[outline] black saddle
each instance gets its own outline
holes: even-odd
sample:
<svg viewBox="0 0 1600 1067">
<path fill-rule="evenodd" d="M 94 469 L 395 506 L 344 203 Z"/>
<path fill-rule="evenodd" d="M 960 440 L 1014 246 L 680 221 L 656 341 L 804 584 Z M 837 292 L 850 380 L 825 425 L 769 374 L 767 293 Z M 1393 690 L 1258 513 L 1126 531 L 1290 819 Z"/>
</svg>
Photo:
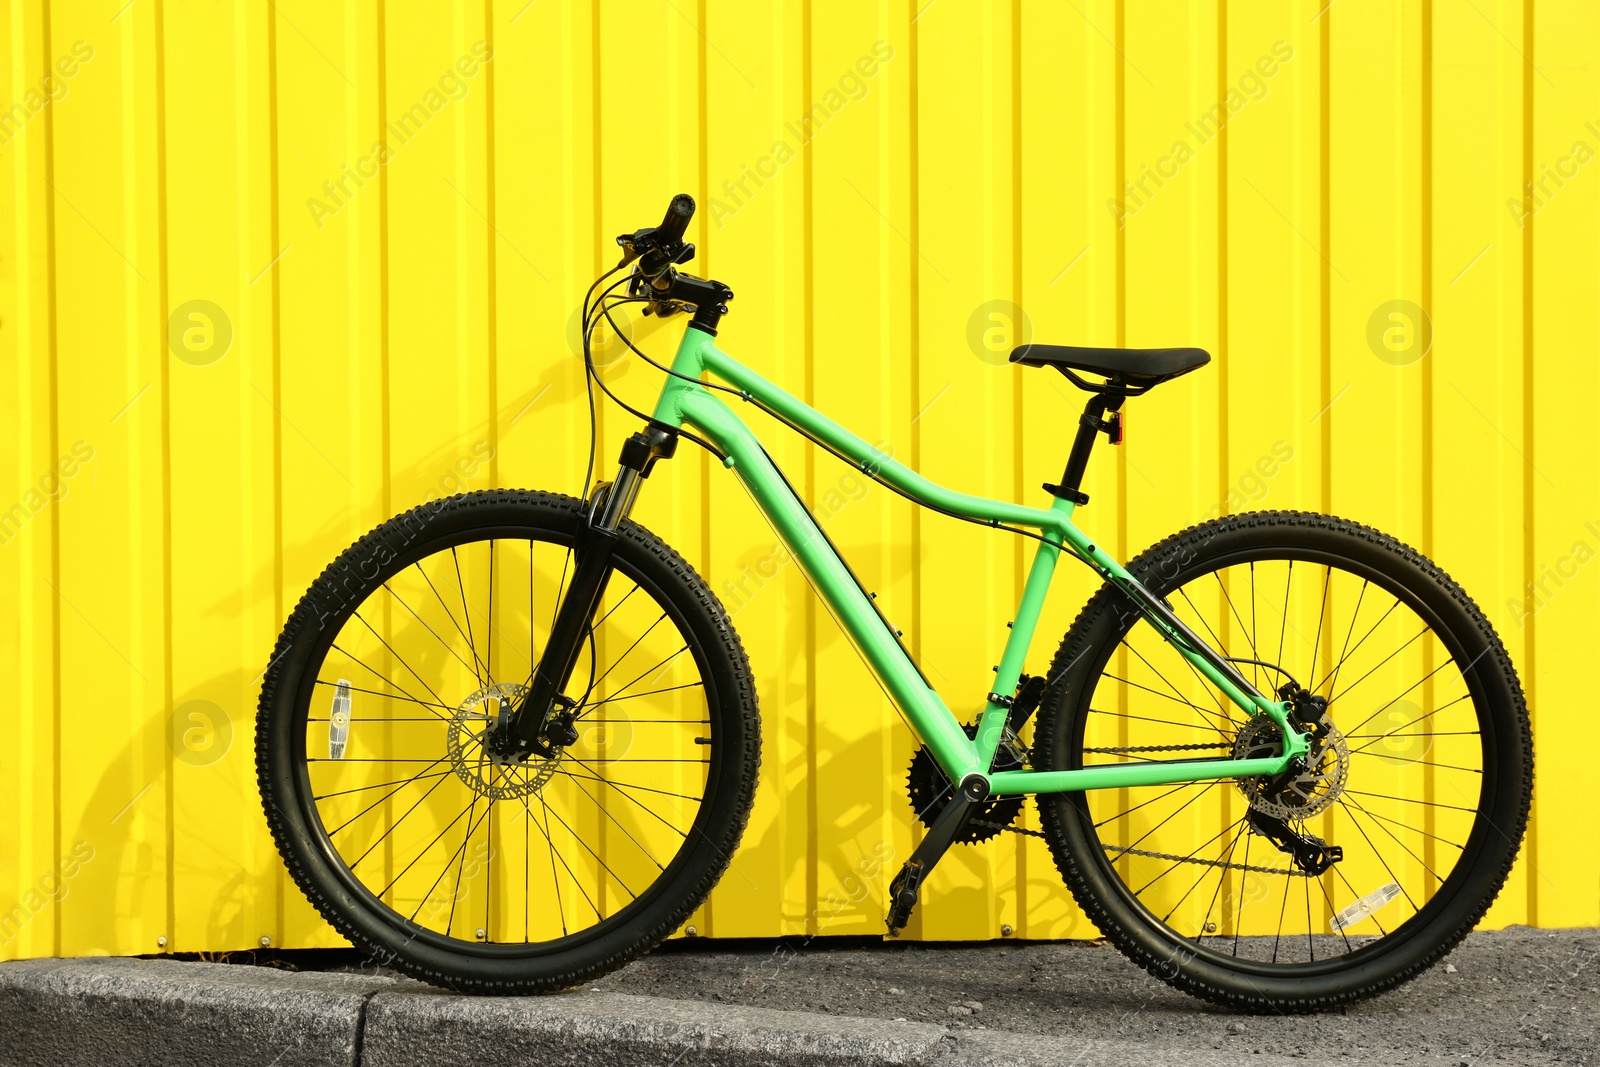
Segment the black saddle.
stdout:
<svg viewBox="0 0 1600 1067">
<path fill-rule="evenodd" d="M 1098 390 L 1103 386 L 1077 377 L 1073 370 L 1103 376 L 1109 385 L 1131 387 L 1132 391 L 1140 392 L 1207 364 L 1211 358 L 1206 351 L 1196 348 L 1130 349 L 1075 347 L 1026 343 L 1010 353 L 1010 362 L 1026 366 L 1055 367 L 1083 389 Z"/>
</svg>

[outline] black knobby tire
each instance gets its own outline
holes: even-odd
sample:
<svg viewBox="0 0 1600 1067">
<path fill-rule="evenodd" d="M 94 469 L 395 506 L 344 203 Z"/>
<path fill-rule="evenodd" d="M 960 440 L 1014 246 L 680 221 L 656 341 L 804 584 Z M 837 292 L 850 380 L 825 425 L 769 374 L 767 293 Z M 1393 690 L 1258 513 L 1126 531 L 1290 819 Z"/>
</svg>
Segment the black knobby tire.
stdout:
<svg viewBox="0 0 1600 1067">
<path fill-rule="evenodd" d="M 1277 661 L 1293 636 L 1283 637 L 1297 604 L 1315 603 L 1315 585 L 1306 599 L 1295 601 L 1284 583 L 1282 620 L 1258 642 L 1256 577 L 1262 573 L 1295 575 L 1295 560 L 1314 577 L 1326 568 L 1314 637 L 1321 642 L 1330 583 L 1362 580 L 1349 635 L 1341 633 L 1346 654 L 1376 610 L 1362 607 L 1370 585 L 1375 606 L 1381 589 L 1436 636 L 1438 649 L 1462 670 L 1449 737 L 1431 735 L 1444 711 L 1425 711 L 1428 750 L 1452 745 L 1455 760 L 1481 752 L 1480 766 L 1420 769 L 1417 759 L 1391 760 L 1399 770 L 1365 758 L 1372 745 L 1422 737 L 1413 726 L 1386 734 L 1360 734 L 1380 741 L 1351 741 L 1346 798 L 1356 804 L 1344 820 L 1338 802 L 1330 803 L 1327 824 L 1339 816 L 1346 851 L 1400 852 L 1387 839 L 1393 838 L 1427 869 L 1414 898 L 1407 875 L 1402 903 L 1383 912 L 1392 925 L 1397 909 L 1411 911 L 1403 923 L 1352 940 L 1346 928 L 1328 926 L 1338 896 L 1347 893 L 1340 866 L 1316 879 L 1288 873 L 1282 877 L 1282 906 L 1268 889 L 1250 899 L 1264 899 L 1269 933 L 1273 907 L 1278 909 L 1279 930 L 1268 960 L 1266 938 L 1252 936 L 1242 921 L 1229 933 L 1208 923 L 1192 932 L 1175 930 L 1147 899 L 1158 891 L 1150 886 L 1172 868 L 1199 874 L 1195 883 L 1209 888 L 1212 875 L 1191 858 L 1213 854 L 1152 847 L 1173 822 L 1156 824 L 1155 801 L 1142 814 L 1128 808 L 1152 792 L 1124 791 L 1127 799 L 1095 799 L 1117 795 L 1116 790 L 1039 797 L 1043 828 L 1061 874 L 1090 920 L 1137 964 L 1173 986 L 1230 1008 L 1257 1011 L 1306 1011 L 1334 1007 L 1398 985 L 1437 962 L 1480 921 L 1507 878 L 1523 835 L 1530 805 L 1533 774 L 1531 733 L 1523 693 L 1506 651 L 1483 613 L 1443 571 L 1411 548 L 1370 528 L 1330 516 L 1272 511 L 1228 517 L 1186 530 L 1148 549 L 1129 565 L 1129 572 L 1181 613 L 1214 574 L 1227 574 L 1237 588 L 1215 594 L 1235 621 L 1216 628 L 1256 647 L 1224 649 L 1225 654 Z M 1129 724 L 1107 728 L 1127 731 L 1171 715 L 1173 726 L 1160 727 L 1180 741 L 1208 738 L 1199 723 L 1218 721 L 1211 705 L 1183 707 L 1171 695 L 1186 699 L 1187 687 L 1148 684 L 1143 691 L 1126 685 L 1135 656 L 1124 656 L 1111 668 L 1112 654 L 1143 631 L 1143 649 L 1160 640 L 1134 610 L 1126 594 L 1108 584 L 1088 603 L 1064 639 L 1051 666 L 1051 687 L 1039 712 L 1034 751 L 1035 768 L 1066 769 L 1104 760 L 1084 753 L 1118 751 L 1085 745 L 1086 731 L 1102 729 L 1090 721 Z M 1395 812 L 1433 810 L 1471 829 L 1422 856 L 1420 830 L 1406 830 L 1401 817 L 1373 815 L 1380 791 L 1353 793 L 1373 767 L 1399 781 L 1479 781 L 1483 784 L 1474 809 L 1456 804 L 1443 786 Z M 1240 839 L 1251 839 L 1241 854 L 1248 862 L 1233 870 L 1219 868 L 1206 919 L 1226 884 L 1242 916 L 1248 879 L 1270 884 L 1274 879 L 1248 870 L 1251 864 L 1290 867 L 1288 860 L 1244 824 L 1225 851 L 1213 845 L 1221 860 L 1240 861 Z M 1161 860 L 1129 853 L 1127 845 L 1111 842 L 1119 827 L 1096 828 L 1137 818 L 1156 826 L 1142 838 L 1126 830 L 1134 845 L 1166 855 Z M 1305 959 L 1280 960 L 1286 922 L 1297 923 L 1301 897 L 1305 893 Z M 1230 817 L 1249 805 L 1231 781 L 1205 803 L 1227 805 Z M 1339 706 L 1342 690 L 1329 709 L 1330 718 L 1343 713 L 1346 731 L 1351 725 L 1350 706 L 1365 714 L 1364 704 Z M 1227 755 L 1231 728 L 1223 722 L 1212 755 Z M 1129 754 L 1124 759 L 1204 757 L 1205 753 Z M 1119 690 L 1128 694 L 1117 712 L 1092 706 L 1115 698 Z M 1427 864 L 1452 855 L 1458 856 L 1448 875 Z M 1247 673 L 1260 670 L 1259 681 L 1280 681 L 1282 677 L 1255 666 L 1240 666 Z M 1226 927 L 1233 904 L 1225 897 L 1216 920 Z M 1197 818 L 1193 810 L 1167 817 L 1180 827 Z M 1171 914 L 1199 905 L 1197 899 L 1173 903 Z M 1251 603 L 1245 610 L 1243 576 L 1249 574 Z M 1329 682 L 1329 693 L 1349 683 L 1348 676 Z M 1454 671 L 1434 674 L 1435 684 L 1445 685 Z M 1162 908 L 1176 896 L 1176 887 L 1167 889 Z M 1141 864 L 1139 875 L 1119 873 L 1119 863 L 1129 871 Z M 1402 855 L 1399 870 L 1417 869 Z M 1326 913 L 1312 885 L 1329 901 Z M 1314 830 L 1323 814 L 1304 824 Z M 1453 729 L 1476 721 L 1476 729 Z M 1210 642 L 1215 636 L 1194 626 Z M 1319 651 L 1312 645 L 1313 671 Z M 1461 776 L 1476 768 L 1479 778 Z M 1299 946 L 1299 932 L 1287 944 Z"/>
<path fill-rule="evenodd" d="M 572 497 L 539 492 L 494 489 L 435 501 L 390 520 L 353 544 L 321 574 L 294 610 L 277 642 L 263 682 L 257 721 L 256 762 L 265 815 L 287 869 L 313 905 L 345 937 L 383 963 L 426 981 L 474 994 L 512 994 L 557 990 L 604 974 L 647 952 L 682 925 L 705 900 L 729 865 L 750 815 L 759 764 L 760 733 L 754 679 L 740 641 L 717 597 L 685 560 L 655 536 L 631 521 L 621 524 L 613 568 L 653 599 L 690 648 L 703 688 L 708 725 L 688 729 L 710 735 L 693 741 L 706 753 L 704 792 L 678 850 L 650 885 L 612 915 L 595 914 L 595 924 L 556 939 L 524 944 L 487 944 L 450 936 L 454 909 L 442 935 L 409 922 L 355 875 L 321 822 L 307 767 L 307 716 L 321 663 L 352 616 L 390 577 L 432 555 L 495 538 L 527 543 L 530 598 L 535 545 L 572 546 L 585 525 L 585 503 Z M 606 796 L 599 771 L 578 788 Z"/>
</svg>

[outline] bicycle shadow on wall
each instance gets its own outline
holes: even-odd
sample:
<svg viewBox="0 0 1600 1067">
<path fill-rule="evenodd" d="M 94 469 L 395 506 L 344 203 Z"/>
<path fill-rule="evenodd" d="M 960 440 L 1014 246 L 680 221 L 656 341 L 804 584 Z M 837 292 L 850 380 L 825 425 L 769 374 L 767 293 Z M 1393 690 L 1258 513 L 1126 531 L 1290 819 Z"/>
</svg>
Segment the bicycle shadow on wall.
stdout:
<svg viewBox="0 0 1600 1067">
<path fill-rule="evenodd" d="M 252 768 L 237 755 L 249 748 L 239 744 L 253 729 L 253 711 L 260 675 L 248 679 L 243 668 L 193 686 L 176 702 L 183 715 L 203 721 L 185 726 L 178 756 L 221 771 L 231 771 L 239 788 L 227 791 L 239 796 L 249 811 L 258 807 L 246 794 L 254 791 L 250 782 Z M 503 407 L 501 424 L 508 424 L 505 414 L 524 412 L 538 402 L 554 403 L 582 396 L 582 369 L 565 360 L 549 366 L 538 383 Z M 317 563 L 327 558 L 326 546 L 342 544 L 353 525 L 348 516 L 361 510 L 354 502 L 344 516 L 327 516 L 326 509 L 318 509 L 322 522 L 317 532 L 297 545 L 286 545 L 282 554 L 290 574 L 298 571 L 297 560 Z M 392 483 L 415 485 L 431 480 L 437 471 L 444 471 L 430 497 L 470 489 L 465 478 L 477 472 L 461 471 L 442 448 L 409 469 L 391 476 Z M 198 615 L 219 626 L 230 626 L 246 614 L 248 599 L 245 589 L 236 589 L 201 609 Z M 253 943 L 257 936 L 238 926 L 251 903 L 245 877 L 236 877 L 229 883 L 241 897 L 222 936 L 232 945 Z M 417 654 L 416 669 L 426 677 L 453 653 L 444 647 L 431 647 L 426 639 Z M 201 758 L 196 755 L 200 748 L 210 749 L 219 744 L 219 734 L 229 733 L 235 755 L 230 763 L 227 752 Z M 392 644 L 412 645 L 428 627 L 418 620 L 409 631 L 389 635 Z M 428 825 L 442 813 L 432 800 L 412 819 L 419 825 Z M 263 587 L 274 580 L 274 567 L 266 562 L 248 588 Z M 201 697 L 231 694 L 229 712 Z M 390 692 L 394 678 L 380 684 L 369 678 L 365 687 Z M 639 827 L 618 823 L 612 825 L 622 834 L 638 834 Z M 239 869 L 237 857 L 223 860 L 228 869 Z M 555 588 L 544 589 L 545 598 L 554 598 Z M 434 619 L 434 630 L 444 629 L 444 622 Z M 356 699 L 380 699 L 369 692 Z M 547 585 L 556 580 L 542 576 L 541 582 Z M 183 862 L 181 842 L 176 862 Z M 595 819 L 615 813 L 596 812 Z M 553 398 L 549 395 L 552 389 L 561 389 Z M 479 428 L 487 433 L 487 420 Z"/>
<path fill-rule="evenodd" d="M 94 851 L 68 896 L 62 898 L 64 953 L 151 953 L 170 950 L 180 929 L 196 948 L 254 948 L 265 930 L 251 927 L 250 918 L 275 910 L 276 894 L 263 903 L 258 875 L 265 873 L 267 886 L 276 882 L 276 855 L 264 835 L 259 839 L 254 867 L 241 864 L 239 852 L 221 848 L 214 821 L 198 827 L 183 817 L 188 805 L 178 804 L 178 819 L 172 830 L 173 856 L 163 856 L 165 811 L 158 807 L 161 788 L 204 796 L 207 812 L 232 811 L 253 822 L 260 807 L 249 755 L 249 738 L 235 735 L 234 720 L 208 699 L 179 700 L 175 711 L 150 714 L 109 757 L 103 772 L 82 804 L 80 818 L 65 840 L 87 843 Z M 100 934 L 78 932 L 69 918 L 72 899 L 87 901 L 96 919 L 84 931 L 115 931 L 116 940 L 95 940 Z M 177 900 L 178 930 L 167 929 L 167 882 L 159 865 L 170 864 Z M 124 768 L 143 765 L 158 768 L 150 779 L 130 792 Z M 121 939 L 124 924 L 149 932 L 149 941 L 131 944 Z M 215 685 L 248 685 L 244 669 L 225 674 Z M 205 901 L 206 913 L 197 917 L 191 908 L 197 896 Z M 202 893 L 188 881 L 197 875 L 207 879 Z M 135 838 L 141 820 L 147 831 Z"/>
<path fill-rule="evenodd" d="M 768 547 L 744 549 L 724 566 L 735 577 L 717 582 L 717 592 L 737 629 L 766 636 L 779 627 L 778 618 L 812 617 L 810 627 L 782 626 L 783 639 L 752 640 L 749 652 L 757 684 L 765 738 L 761 787 L 756 792 L 756 809 L 733 863 L 737 867 L 771 873 L 773 884 L 752 884 L 780 907 L 787 897 L 783 890 L 809 862 L 805 850 L 793 847 L 791 830 L 815 837 L 818 851 L 817 901 L 804 903 L 804 913 L 784 913 L 785 923 L 801 923 L 797 937 L 828 933 L 881 933 L 890 868 L 863 880 L 859 865 L 898 838 L 908 809 L 894 767 L 903 748 L 908 763 L 914 743 L 844 635 L 829 622 L 828 613 L 787 551 L 769 543 Z M 876 715 L 829 715 L 821 705 L 807 723 L 809 668 L 826 664 L 840 672 L 831 676 L 833 690 L 849 683 L 861 706 L 873 708 Z M 887 808 L 877 791 L 823 794 L 819 781 L 862 783 L 883 781 L 888 766 Z M 813 787 L 819 791 L 816 825 L 808 825 L 802 781 L 809 758 L 815 758 Z M 913 567 L 908 550 L 894 553 L 884 585 L 894 585 Z M 853 558 L 869 558 L 884 546 L 860 544 Z M 845 899 L 846 907 L 836 908 L 827 903 L 830 892 Z M 841 882 L 829 885 L 830 857 Z M 858 726 L 852 735 L 840 728 L 852 721 Z M 790 754 L 787 763 L 777 761 L 778 752 Z"/>
<path fill-rule="evenodd" d="M 629 305 L 611 309 L 611 320 L 600 318 L 591 337 L 590 356 L 605 385 L 646 414 L 652 409 L 664 374 L 633 352 L 634 347 L 643 349 L 658 363 L 670 367 L 672 353 L 650 353 L 645 344 L 681 329 L 684 317 L 642 316 Z M 581 307 L 575 307 L 566 325 L 563 354 L 546 360 L 534 385 L 506 407 L 512 414 L 512 423 L 520 423 L 530 407 L 568 409 L 587 414 L 588 396 L 584 373 Z M 597 388 L 594 394 L 597 416 L 631 424 L 636 418 L 616 405 Z M 642 374 L 645 379 L 636 395 L 628 396 L 620 390 Z M 528 357 L 538 361 L 546 348 L 542 342 L 530 340 Z M 605 439 L 600 440 L 602 460 L 615 458 L 604 454 Z M 621 434 L 605 434 L 605 438 L 621 439 Z M 534 335 L 540 339 L 548 335 L 541 330 Z"/>
<path fill-rule="evenodd" d="M 215 833 L 214 813 L 238 812 L 251 829 L 261 827 L 251 745 L 261 673 L 243 665 L 187 687 L 175 694 L 174 708 L 151 716 L 134 729 L 108 768 L 136 766 L 139 759 L 158 770 L 149 782 L 125 797 L 126 777 L 110 770 L 100 777 L 83 808 L 76 835 L 97 849 L 97 861 L 86 865 L 79 893 L 85 898 L 102 892 L 115 901 L 115 914 L 146 917 L 146 927 L 164 929 L 165 902 L 141 899 L 155 857 L 153 847 L 128 836 L 134 821 L 125 817 L 163 781 L 178 794 L 171 864 L 181 887 L 187 872 L 207 883 L 200 947 L 251 948 L 277 924 L 261 918 L 277 912 L 277 862 L 268 837 L 260 836 L 258 850 L 243 857 L 218 843 L 238 838 Z M 272 582 L 274 565 L 266 560 L 252 581 L 225 593 L 195 613 L 213 628 L 234 629 L 243 621 L 252 602 L 246 591 Z M 300 547 L 285 547 L 286 559 L 326 560 L 328 544 L 344 542 L 353 523 L 347 517 L 325 518 L 319 531 Z M 457 473 L 442 448 L 395 480 L 415 484 L 446 470 L 441 489 Z M 208 816 L 200 825 L 185 814 L 201 796 Z M 176 931 L 163 930 L 168 943 L 132 946 L 142 951 L 156 951 L 176 942 Z M 418 664 L 424 674 L 448 654 L 441 648 Z M 412 633 L 394 637 L 401 644 L 415 644 L 422 627 L 414 623 Z M 228 872 L 220 885 L 208 884 L 212 872 Z M 196 936 L 186 921 L 180 925 L 191 944 Z M 131 947 L 100 944 L 99 949 Z M 168 767 L 183 771 L 169 776 Z"/>
<path fill-rule="evenodd" d="M 906 774 L 920 744 L 888 699 L 784 548 L 746 549 L 727 565 L 736 578 L 717 583 L 736 626 L 748 629 L 751 613 L 775 614 L 808 606 L 816 613 L 810 640 L 765 641 L 753 655 L 768 732 L 794 727 L 789 709 L 806 707 L 808 658 L 830 666 L 830 690 L 855 693 L 878 713 L 867 721 L 826 712 L 832 704 L 821 700 L 813 721 L 818 823 L 809 829 L 818 839 L 817 901 L 803 933 L 881 934 L 888 905 L 888 882 L 923 830 L 907 791 Z M 921 938 L 925 916 L 984 915 L 1000 908 L 994 893 L 1005 885 L 1022 895 L 1011 861 L 989 844 L 952 850 L 930 888 L 927 907 L 914 913 L 904 937 Z M 847 542 L 837 543 L 845 559 L 882 561 L 881 568 L 862 568 L 867 588 L 905 588 L 922 561 L 913 557 L 910 542 Z M 1025 838 L 1015 838 L 1018 847 L 1028 849 L 1025 907 L 1032 912 L 1038 899 L 1067 894 L 1041 841 L 1034 849 Z M 807 859 L 782 854 L 782 832 L 793 820 L 755 819 L 764 828 L 758 838 L 747 831 L 740 856 L 757 856 L 772 852 L 790 865 L 779 873 L 786 881 Z M 961 687 L 923 656 L 913 630 L 903 640 L 941 693 L 957 694 Z M 812 514 L 824 528 L 842 509 L 827 502 L 828 491 L 820 491 Z M 1075 908 L 1069 908 L 1065 937 L 1097 935 Z M 824 783 L 875 783 L 866 793 L 825 791 Z M 978 700 L 953 709 L 963 723 L 976 721 Z M 1034 658 L 1053 652 L 1055 638 L 1042 635 Z M 772 789 L 757 794 L 757 805 L 779 803 Z M 894 849 L 894 862 L 872 862 L 883 848 Z M 856 507 L 868 497 L 846 492 L 847 507 Z M 785 768 L 765 771 L 783 789 Z M 863 864 L 877 869 L 871 878 L 862 878 Z M 882 497 L 892 507 L 904 506 L 885 492 Z M 1031 744 L 1031 724 L 1022 735 Z M 887 614 L 895 606 L 880 600 Z"/>
</svg>

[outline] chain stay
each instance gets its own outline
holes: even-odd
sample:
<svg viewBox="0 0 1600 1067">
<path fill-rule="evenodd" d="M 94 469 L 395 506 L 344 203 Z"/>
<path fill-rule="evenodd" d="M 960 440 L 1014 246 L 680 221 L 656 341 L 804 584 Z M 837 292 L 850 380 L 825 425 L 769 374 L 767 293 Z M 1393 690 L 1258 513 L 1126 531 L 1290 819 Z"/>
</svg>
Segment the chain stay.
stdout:
<svg viewBox="0 0 1600 1067">
<path fill-rule="evenodd" d="M 1294 877 L 1308 877 L 1305 873 L 1289 869 L 1268 867 L 1170 854 L 1146 850 L 1109 845 L 1101 845 L 1108 851 L 1124 855 L 1132 855 L 1211 867 Z M 1195 751 L 1232 747 L 1224 743 L 1196 743 L 1198 744 L 1138 746 L 1084 749 L 1084 753 L 1107 754 L 1123 754 L 1180 751 Z M 1002 831 L 1040 839 L 1047 839 L 1047 835 L 1042 831 L 1014 825 L 974 819 L 972 824 L 988 829 Z"/>
<path fill-rule="evenodd" d="M 1272 868 L 1220 860 L 1213 860 L 1103 844 L 1102 847 L 1111 852 L 1203 866 L 1290 877 L 1310 877 L 1304 873 L 1290 868 Z M 1122 754 L 1210 750 L 1232 747 L 1225 743 L 1197 743 L 1193 744 L 1136 746 L 1113 748 L 1085 748 L 1082 752 L 1098 754 Z M 1002 824 L 990 821 L 974 819 L 971 823 L 982 828 L 1007 832 L 1040 839 L 1047 839 L 1045 832 L 1010 824 Z"/>
</svg>

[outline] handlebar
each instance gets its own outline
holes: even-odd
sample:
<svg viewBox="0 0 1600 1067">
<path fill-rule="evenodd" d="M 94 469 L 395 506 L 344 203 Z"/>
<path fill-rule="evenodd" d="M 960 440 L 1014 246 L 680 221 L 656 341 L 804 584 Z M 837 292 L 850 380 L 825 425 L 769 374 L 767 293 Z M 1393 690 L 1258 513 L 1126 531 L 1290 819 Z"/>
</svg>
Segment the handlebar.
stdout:
<svg viewBox="0 0 1600 1067">
<path fill-rule="evenodd" d="M 695 254 L 694 246 L 682 240 L 697 207 L 691 195 L 681 193 L 673 198 L 659 226 L 621 235 L 616 240 L 624 251 L 623 265 L 636 258 L 638 263 L 628 291 L 635 295 L 648 292 L 650 298 L 643 313 L 665 316 L 687 308 L 696 310 L 696 323 L 714 332 L 716 321 L 726 310 L 726 300 L 731 299 L 733 292 L 720 283 L 697 278 L 674 270 L 675 265 L 688 262 Z"/>
<path fill-rule="evenodd" d="M 624 250 L 625 261 L 639 256 L 639 272 L 654 284 L 672 264 L 686 261 L 693 256 L 693 246 L 685 243 L 683 238 L 696 207 L 694 199 L 687 194 L 678 194 L 671 202 L 659 226 L 640 230 L 619 236 L 616 241 Z"/>
<path fill-rule="evenodd" d="M 696 208 L 695 200 L 688 194 L 680 193 L 673 198 L 667 210 L 662 223 L 655 231 L 659 239 L 666 243 L 676 243 L 682 240 L 689 222 L 692 218 Z"/>
</svg>

